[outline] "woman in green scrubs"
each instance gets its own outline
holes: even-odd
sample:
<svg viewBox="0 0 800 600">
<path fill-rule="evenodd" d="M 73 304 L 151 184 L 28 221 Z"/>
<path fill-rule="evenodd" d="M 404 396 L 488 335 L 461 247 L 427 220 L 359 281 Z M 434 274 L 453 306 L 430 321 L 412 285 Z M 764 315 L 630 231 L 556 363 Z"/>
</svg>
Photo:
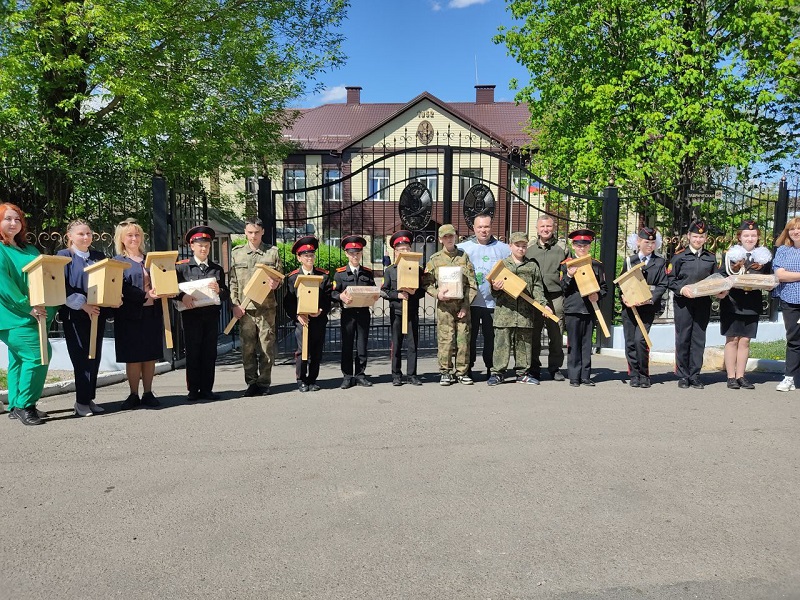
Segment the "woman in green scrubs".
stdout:
<svg viewBox="0 0 800 600">
<path fill-rule="evenodd" d="M 24 214 L 18 206 L 4 202 L 0 207 L 0 279 L 3 283 L 0 287 L 0 339 L 8 348 L 8 393 L 10 416 L 19 420 L 25 425 L 38 425 L 43 423 L 35 407 L 43 389 L 49 365 L 42 365 L 39 343 L 38 317 L 47 318 L 48 330 L 58 307 L 30 306 L 28 294 L 28 276 L 21 269 L 40 254 L 36 248 L 25 241 L 27 227 Z"/>
</svg>

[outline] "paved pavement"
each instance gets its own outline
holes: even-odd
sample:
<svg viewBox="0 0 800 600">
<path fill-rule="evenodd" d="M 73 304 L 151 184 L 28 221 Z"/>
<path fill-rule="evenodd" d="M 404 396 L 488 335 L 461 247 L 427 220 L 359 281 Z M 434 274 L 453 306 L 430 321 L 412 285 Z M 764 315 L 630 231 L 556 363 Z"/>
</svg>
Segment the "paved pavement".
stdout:
<svg viewBox="0 0 800 600">
<path fill-rule="evenodd" d="M 109 413 L 81 420 L 71 416 L 72 395 L 49 397 L 40 406 L 53 413 L 47 426 L 27 428 L 5 418 L 0 421 L 0 450 L 5 458 L 0 488 L 4 510 L 0 520 L 0 598 L 110 598 L 538 599 L 643 598 L 761 599 L 800 598 L 800 392 L 776 393 L 777 375 L 755 375 L 756 391 L 728 391 L 721 374 L 706 375 L 711 384 L 702 392 L 679 390 L 672 376 L 660 368 L 653 389 L 638 392 L 623 384 L 621 359 L 595 356 L 597 388 L 571 388 L 566 384 L 441 387 L 435 383 L 433 356 L 420 361 L 429 383 L 422 387 L 391 387 L 386 361 L 370 361 L 375 387 L 338 391 L 339 371 L 332 362 L 322 367 L 323 391 L 304 395 L 295 390 L 292 366 L 276 367 L 271 397 L 240 398 L 244 386 L 237 353 L 222 357 L 216 374 L 221 401 L 187 405 L 183 400 L 184 372 L 158 375 L 154 389 L 164 402 L 161 410 L 116 411 L 127 390 L 125 383 L 99 389 L 98 400 Z"/>
</svg>

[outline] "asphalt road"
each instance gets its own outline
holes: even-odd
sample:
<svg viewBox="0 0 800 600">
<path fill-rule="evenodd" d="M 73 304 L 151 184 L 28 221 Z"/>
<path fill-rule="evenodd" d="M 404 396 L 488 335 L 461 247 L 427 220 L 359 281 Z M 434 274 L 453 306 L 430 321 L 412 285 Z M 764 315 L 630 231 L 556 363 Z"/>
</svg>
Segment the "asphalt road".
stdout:
<svg viewBox="0 0 800 600">
<path fill-rule="evenodd" d="M 98 390 L 98 402 L 109 410 L 105 415 L 80 419 L 71 417 L 72 395 L 53 396 L 39 405 L 53 414 L 46 426 L 25 427 L 4 417 L 0 423 L 0 447 L 4 460 L 0 491 L 4 511 L 0 519 L 0 597 L 18 599 L 93 598 L 168 598 L 571 599 L 751 599 L 800 598 L 800 392 L 776 393 L 777 376 L 754 376 L 756 391 L 727 391 L 721 373 L 706 377 L 713 382 L 703 392 L 679 390 L 673 377 L 662 368 L 651 390 L 634 391 L 621 380 L 622 360 L 595 356 L 596 388 L 544 381 L 541 386 L 438 386 L 433 356 L 420 361 L 428 383 L 422 387 L 391 387 L 386 361 L 370 361 L 375 387 L 339 391 L 339 370 L 331 362 L 322 367 L 323 391 L 304 395 L 295 390 L 292 366 L 276 366 L 272 396 L 241 399 L 244 383 L 236 353 L 221 358 L 216 375 L 220 401 L 186 405 L 183 370 L 156 377 L 155 391 L 163 401 L 162 409 L 115 412 L 128 390 L 125 383 Z"/>
</svg>

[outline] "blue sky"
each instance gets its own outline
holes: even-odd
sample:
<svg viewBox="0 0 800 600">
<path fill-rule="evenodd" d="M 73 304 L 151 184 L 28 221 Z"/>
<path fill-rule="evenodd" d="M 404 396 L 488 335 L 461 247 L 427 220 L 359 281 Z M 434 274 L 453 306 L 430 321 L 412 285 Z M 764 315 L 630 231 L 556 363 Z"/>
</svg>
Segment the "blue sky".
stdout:
<svg viewBox="0 0 800 600">
<path fill-rule="evenodd" d="M 407 102 L 425 90 L 445 101 L 474 101 L 476 84 L 496 84 L 495 99 L 499 101 L 512 101 L 515 93 L 508 88 L 512 77 L 526 82 L 526 71 L 507 55 L 504 46 L 493 44 L 492 39 L 500 25 L 512 25 L 504 0 L 351 0 L 348 17 L 342 27 L 346 40 L 342 49 L 348 57 L 345 66 L 319 77 L 326 89 L 324 93 L 305 98 L 299 106 L 311 107 L 330 102 L 345 101 L 345 86 L 361 86 L 361 102 Z"/>
</svg>

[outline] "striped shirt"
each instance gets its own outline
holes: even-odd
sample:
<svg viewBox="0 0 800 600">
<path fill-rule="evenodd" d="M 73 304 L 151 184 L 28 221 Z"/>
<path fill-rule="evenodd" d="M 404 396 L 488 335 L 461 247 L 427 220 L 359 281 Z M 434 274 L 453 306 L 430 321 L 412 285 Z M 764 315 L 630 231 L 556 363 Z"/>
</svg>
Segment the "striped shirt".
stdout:
<svg viewBox="0 0 800 600">
<path fill-rule="evenodd" d="M 773 273 L 780 268 L 793 272 L 800 272 L 800 249 L 793 246 L 781 246 L 777 248 L 773 262 Z M 794 282 L 781 282 L 773 292 L 773 296 L 778 297 L 785 302 L 793 304 L 800 304 L 800 281 Z"/>
</svg>

